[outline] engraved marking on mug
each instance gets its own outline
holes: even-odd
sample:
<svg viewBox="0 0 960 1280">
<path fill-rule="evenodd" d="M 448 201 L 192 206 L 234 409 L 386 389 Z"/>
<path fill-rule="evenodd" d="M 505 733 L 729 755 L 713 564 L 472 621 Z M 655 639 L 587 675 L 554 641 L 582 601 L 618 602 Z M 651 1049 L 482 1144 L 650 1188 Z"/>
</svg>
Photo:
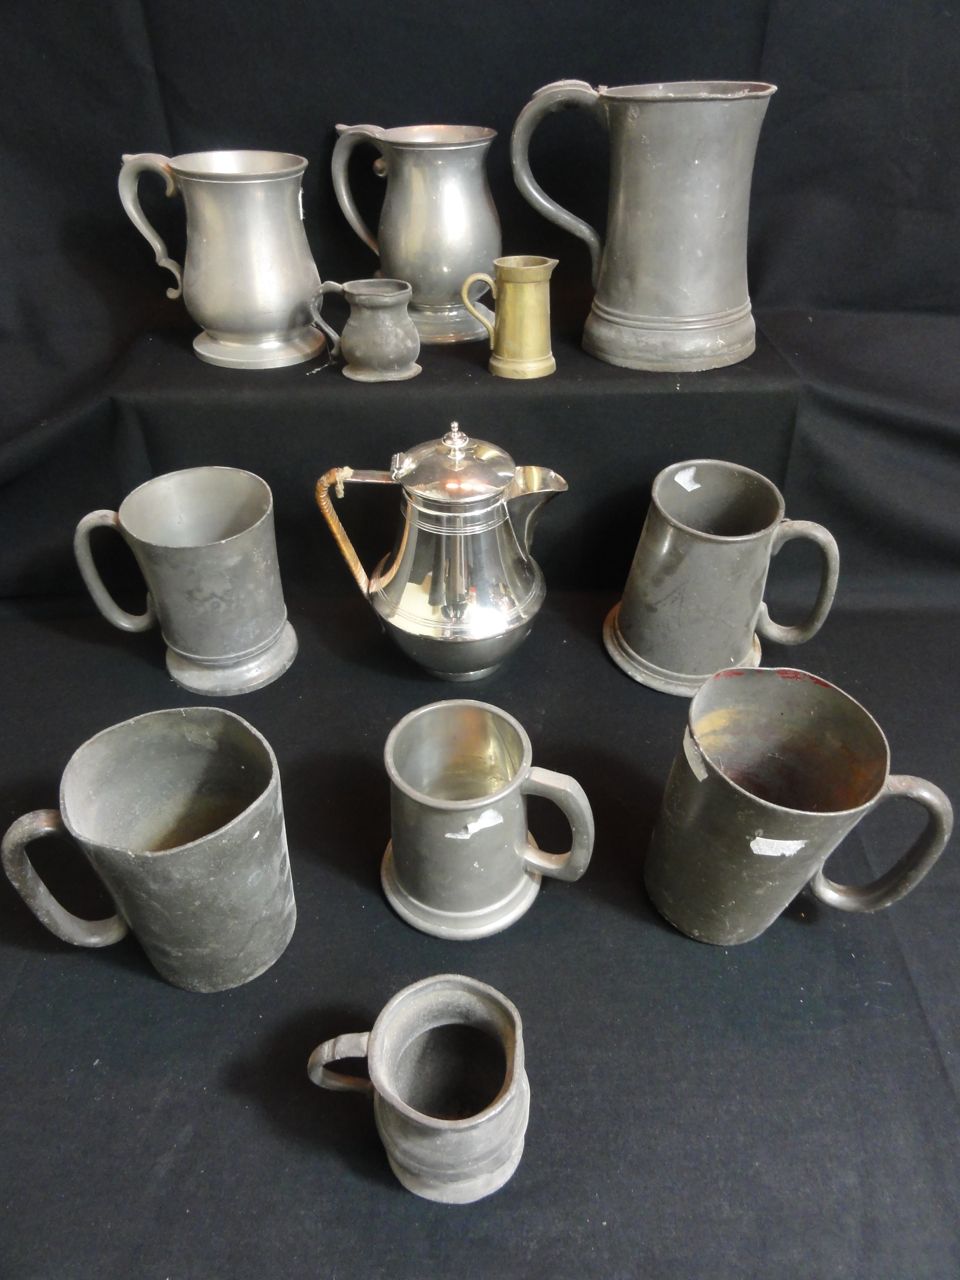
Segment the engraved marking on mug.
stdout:
<svg viewBox="0 0 960 1280">
<path fill-rule="evenodd" d="M 445 833 L 445 838 L 450 839 L 464 840 L 469 839 L 476 833 L 482 830 L 496 826 L 503 822 L 503 817 L 494 809 L 486 809 L 477 818 L 469 822 L 458 831 Z"/>
<path fill-rule="evenodd" d="M 750 842 L 750 846 L 754 853 L 764 856 L 779 857 L 789 856 L 797 853 L 804 848 L 807 842 L 803 840 L 786 840 L 763 837 L 759 834 Z"/>
<path fill-rule="evenodd" d="M 697 745 L 692 738 L 688 727 L 684 732 L 683 745 L 684 754 L 691 769 L 698 781 L 706 780 L 708 773 Z"/>
<path fill-rule="evenodd" d="M 695 479 L 696 473 L 696 467 L 691 466 L 678 471 L 674 478 L 677 483 L 688 492 L 692 492 L 702 487 Z"/>
</svg>

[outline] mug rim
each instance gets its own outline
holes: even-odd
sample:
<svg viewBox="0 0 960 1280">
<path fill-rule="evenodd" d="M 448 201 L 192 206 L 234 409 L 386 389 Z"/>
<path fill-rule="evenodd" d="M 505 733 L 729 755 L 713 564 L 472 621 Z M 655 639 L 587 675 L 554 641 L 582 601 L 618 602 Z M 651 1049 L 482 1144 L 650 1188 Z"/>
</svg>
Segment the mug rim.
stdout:
<svg viewBox="0 0 960 1280">
<path fill-rule="evenodd" d="M 777 485 L 761 473 L 742 464 L 714 458 L 698 458 L 680 461 L 669 465 L 657 473 L 651 485 L 651 503 L 663 519 L 672 526 L 688 535 L 710 543 L 727 544 L 743 544 L 763 538 L 770 534 L 785 518 L 785 500 Z M 757 480 L 772 493 L 777 502 L 778 512 L 775 518 L 759 529 L 746 534 L 728 535 L 710 533 L 687 524 L 666 510 L 661 500 L 659 491 L 668 480 L 684 469 L 698 466 L 719 466 L 727 470 Z"/>
<path fill-rule="evenodd" d="M 599 96 L 622 101 L 674 102 L 679 101 L 734 101 L 771 97 L 777 90 L 777 86 L 769 82 L 724 80 L 690 80 L 685 81 L 640 83 L 598 88 Z"/>
<path fill-rule="evenodd" d="M 295 153 L 253 148 L 222 148 L 183 153 L 170 158 L 168 164 L 177 177 L 222 182 L 238 182 L 286 177 L 304 172 L 309 160 Z M 260 157 L 260 164 L 247 170 L 232 170 L 206 166 L 203 162 L 226 156 L 233 157 Z M 265 158 L 272 158 L 277 164 L 264 163 Z"/>
<path fill-rule="evenodd" d="M 491 142 L 497 135 L 497 131 L 491 127 L 459 124 L 415 124 L 384 128 L 376 135 L 371 135 L 374 141 L 383 140 L 397 147 L 448 149 L 470 147 Z"/>
<path fill-rule="evenodd" d="M 162 473 L 143 482 L 128 493 L 121 502 L 117 510 L 118 521 L 125 533 L 142 546 L 148 546 L 169 550 L 199 550 L 210 547 L 226 545 L 256 529 L 273 515 L 273 495 L 269 484 L 260 476 L 249 470 L 222 465 L 200 465 Z M 132 529 L 126 519 L 124 510 L 134 497 L 149 487 L 162 481 L 200 472 L 227 472 L 251 478 L 259 484 L 265 492 L 266 504 L 264 511 L 252 523 L 225 538 L 186 544 L 179 543 L 159 542 L 141 537 Z"/>
</svg>

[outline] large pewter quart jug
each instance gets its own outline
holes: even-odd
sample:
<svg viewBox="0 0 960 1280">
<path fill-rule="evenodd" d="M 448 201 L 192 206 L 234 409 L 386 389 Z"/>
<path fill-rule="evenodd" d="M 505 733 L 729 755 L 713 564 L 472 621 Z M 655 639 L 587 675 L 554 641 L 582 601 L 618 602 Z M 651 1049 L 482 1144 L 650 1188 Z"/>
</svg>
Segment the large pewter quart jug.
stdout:
<svg viewBox="0 0 960 1280">
<path fill-rule="evenodd" d="M 590 249 L 595 295 L 583 334 L 585 351 L 613 365 L 653 371 L 695 371 L 725 366 L 745 359 L 755 350 L 755 330 L 747 284 L 746 257 L 750 184 L 760 128 L 775 85 L 745 82 L 683 82 L 593 88 L 582 81 L 564 80 L 543 87 L 519 115 L 512 136 L 512 166 L 519 191 L 546 217 L 585 241 Z M 600 121 L 610 136 L 610 191 L 605 245 L 593 228 L 548 197 L 532 176 L 528 158 L 529 138 L 544 115 L 569 106 L 584 106 Z"/>
<path fill-rule="evenodd" d="M 468 438 L 454 422 L 442 440 L 432 440 L 393 457 L 390 471 L 331 469 L 317 483 L 316 500 L 361 591 L 401 649 L 434 674 L 452 680 L 471 680 L 490 674 L 527 636 L 545 595 L 544 575 L 530 555 L 533 527 L 545 502 L 568 487 L 564 479 L 548 468 L 515 465 L 513 459 L 496 445 Z M 342 498 L 347 483 L 399 484 L 405 493 L 397 544 L 368 577 L 334 509 L 330 489 Z"/>
<path fill-rule="evenodd" d="M 170 158 L 150 153 L 125 156 L 118 183 L 121 202 L 130 219 L 153 248 L 158 265 L 171 271 L 177 284 L 166 291 L 169 298 L 183 297 L 189 314 L 204 329 L 194 341 L 194 350 L 203 361 L 231 368 L 264 369 L 301 363 L 314 357 L 325 345 L 324 335 L 311 323 L 310 304 L 321 284 L 303 227 L 301 181 L 308 162 L 302 156 L 266 151 L 242 150 L 193 153 Z M 147 170 L 164 178 L 167 195 L 182 194 L 187 216 L 187 247 L 183 268 L 169 257 L 166 245 L 145 217 L 138 198 L 138 177 Z"/>
</svg>

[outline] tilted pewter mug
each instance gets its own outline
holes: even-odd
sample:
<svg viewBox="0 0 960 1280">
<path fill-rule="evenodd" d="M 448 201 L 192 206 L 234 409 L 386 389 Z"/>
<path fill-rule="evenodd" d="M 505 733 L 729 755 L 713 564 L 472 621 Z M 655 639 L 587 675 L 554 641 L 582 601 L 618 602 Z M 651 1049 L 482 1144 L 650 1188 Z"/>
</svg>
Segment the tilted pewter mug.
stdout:
<svg viewBox="0 0 960 1280">
<path fill-rule="evenodd" d="M 413 294 L 410 312 L 424 344 L 481 340 L 487 335 L 483 324 L 466 310 L 460 298 L 459 285 L 471 271 L 488 271 L 501 250 L 500 224 L 487 181 L 485 167 L 486 155 L 496 134 L 492 129 L 477 126 L 423 125 L 385 129 L 373 125 L 337 126 L 340 135 L 332 155 L 332 183 L 341 209 L 353 230 L 380 258 L 384 275 L 411 283 Z M 357 209 L 349 183 L 348 167 L 350 156 L 358 144 L 370 144 L 381 153 L 373 168 L 388 181 L 376 239 L 372 234 Z"/>
<path fill-rule="evenodd" d="M 159 623 L 167 647 L 166 662 L 170 676 L 185 688 L 201 694 L 232 695 L 259 689 L 281 676 L 297 655 L 297 639 L 287 615 L 278 568 L 271 491 L 265 481 L 250 472 L 224 467 L 196 467 L 155 477 L 131 492 L 116 511 L 97 510 L 82 518 L 76 529 L 74 547 L 78 566 L 95 604 L 108 622 L 125 631 L 144 631 Z M 148 585 L 147 605 L 143 614 L 129 614 L 116 604 L 101 579 L 91 555 L 90 533 L 99 526 L 116 529 L 131 549 Z"/>
<path fill-rule="evenodd" d="M 703 459 L 675 463 L 661 471 L 653 481 L 651 501 L 621 601 L 607 616 L 602 634 L 610 657 L 628 676 L 657 690 L 690 697 L 708 676 L 729 666 L 757 666 L 761 656 L 758 636 L 784 645 L 800 644 L 813 637 L 826 619 L 835 594 L 839 571 L 839 550 L 831 534 L 816 522 L 784 519 L 785 501 L 777 488 L 762 474 L 726 461 Z M 796 538 L 810 539 L 820 548 L 823 564 L 819 592 L 809 617 L 801 625 L 780 625 L 771 620 L 763 598 L 770 562 L 784 544 Z"/>
<path fill-rule="evenodd" d="M 646 84 L 595 89 L 581 80 L 562 80 L 541 88 L 517 118 L 511 141 L 514 178 L 522 194 L 542 215 L 586 242 L 590 251 L 595 295 L 582 339 L 585 351 L 608 363 L 641 370 L 696 371 L 729 365 L 744 359 L 755 350 L 755 328 L 748 291 L 746 254 L 750 186 L 759 132 L 775 85 L 760 83 L 719 81 Z M 545 115 L 574 105 L 587 109 L 610 135 L 610 184 L 606 242 L 584 221 L 563 209 L 542 190 L 531 173 L 528 155 L 530 137 Z"/>
<path fill-rule="evenodd" d="M 468 277 L 461 289 L 462 300 L 468 311 L 476 316 L 488 331 L 492 348 L 489 364 L 490 371 L 497 376 L 516 379 L 528 379 L 546 376 L 556 371 L 556 363 L 551 347 L 549 282 L 558 260 L 532 255 L 517 255 L 495 259 L 495 278 L 481 271 Z M 490 322 L 485 313 L 478 310 L 470 298 L 470 288 L 481 281 L 490 291 L 497 303 L 494 323 Z"/>
<path fill-rule="evenodd" d="M 103 730 L 75 750 L 62 776 L 59 810 L 37 810 L 14 821 L 2 840 L 2 862 L 8 879 L 40 922 L 62 940 L 82 947 L 104 947 L 133 932 L 160 976 L 178 987 L 200 992 L 222 991 L 251 981 L 278 960 L 293 934 L 296 918 L 277 763 L 270 745 L 249 723 L 230 712 L 209 706 L 153 711 Z M 65 831 L 76 841 L 113 900 L 116 915 L 97 921 L 81 920 L 58 903 L 30 864 L 26 850 L 33 840 Z"/>
<path fill-rule="evenodd" d="M 364 382 L 398 381 L 413 378 L 421 372 L 421 366 L 415 362 L 420 350 L 420 337 L 408 311 L 413 289 L 406 281 L 375 278 L 340 283 L 325 281 L 311 307 L 314 322 L 332 341 L 331 356 L 344 360 L 342 374 L 349 379 Z M 341 294 L 349 304 L 350 314 L 340 336 L 321 315 L 322 297 L 327 293 Z"/>
<path fill-rule="evenodd" d="M 202 152 L 169 157 L 151 153 L 124 156 L 118 188 L 125 212 L 154 250 L 157 264 L 173 273 L 176 284 L 166 292 L 171 299 L 183 295 L 188 312 L 203 330 L 194 341 L 195 353 L 204 361 L 229 368 L 262 369 L 292 365 L 312 358 L 324 347 L 324 336 L 311 324 L 309 306 L 321 283 L 303 227 L 302 176 L 308 161 L 299 155 L 266 151 L 242 150 Z M 166 245 L 146 218 L 139 203 L 138 180 L 143 171 L 162 176 L 168 197 L 178 192 L 183 196 L 187 219 L 187 245 L 183 268 L 169 257 Z"/>
<path fill-rule="evenodd" d="M 419 708 L 401 719 L 388 736 L 383 757 L 391 785 L 391 839 L 382 862 L 381 879 L 389 903 L 404 920 L 422 931 L 448 939 L 475 939 L 504 930 L 532 906 L 544 875 L 567 881 L 579 880 L 588 867 L 593 848 L 594 822 L 590 804 L 580 784 L 568 776 L 532 765 L 531 741 L 519 721 L 495 706 L 471 700 L 448 700 Z M 565 854 L 542 853 L 528 832 L 526 796 L 542 796 L 558 805 L 571 826 L 571 849 Z"/>
<path fill-rule="evenodd" d="M 380 1012 L 370 1032 L 344 1034 L 320 1044 L 309 1058 L 308 1073 L 312 1082 L 324 1089 L 372 1094 L 377 1128 L 393 1172 L 405 1188 L 426 1199 L 451 1204 L 472 1203 L 500 1189 L 513 1174 L 521 1159 L 529 1113 L 530 1091 L 525 1069 L 521 1018 L 515 1006 L 497 990 L 471 977 L 446 974 L 428 977 L 399 991 Z M 366 1057 L 370 1080 L 337 1072 L 327 1064 L 342 1059 Z"/>
<path fill-rule="evenodd" d="M 682 932 L 698 940 L 727 946 L 752 940 L 764 931 L 807 884 L 819 901 L 846 911 L 874 911 L 889 906 L 914 888 L 938 859 L 952 831 L 951 803 L 937 786 L 920 778 L 890 774 L 890 749 L 876 720 L 848 694 L 820 678 L 795 669 L 729 669 L 712 676 L 693 697 L 681 749 L 674 762 L 644 865 L 645 888 L 658 911 Z M 928 810 L 927 827 L 893 867 L 867 885 L 842 885 L 828 879 L 823 868 L 829 856 L 849 832 L 887 798 L 906 797 Z"/>
</svg>

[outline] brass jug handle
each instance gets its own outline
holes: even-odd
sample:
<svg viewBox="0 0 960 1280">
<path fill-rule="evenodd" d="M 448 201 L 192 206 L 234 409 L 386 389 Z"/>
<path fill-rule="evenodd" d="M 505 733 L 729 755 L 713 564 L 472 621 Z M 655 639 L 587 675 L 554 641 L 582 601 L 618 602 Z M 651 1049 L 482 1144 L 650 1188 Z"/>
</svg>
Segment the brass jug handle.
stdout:
<svg viewBox="0 0 960 1280">
<path fill-rule="evenodd" d="M 147 219 L 139 203 L 138 184 L 140 174 L 144 171 L 156 172 L 164 179 L 166 196 L 170 197 L 177 192 L 176 180 L 167 157 L 152 152 L 121 156 L 123 162 L 118 181 L 118 189 L 122 205 L 129 218 L 153 249 L 157 265 L 171 271 L 177 284 L 167 289 L 167 298 L 174 299 L 180 297 L 182 290 L 182 268 L 177 262 L 169 257 L 165 243 Z"/>
<path fill-rule="evenodd" d="M 362 241 L 379 257 L 380 253 L 378 242 L 365 223 L 358 210 L 350 187 L 348 169 L 350 156 L 357 145 L 364 142 L 369 143 L 381 151 L 381 159 L 376 162 L 376 171 L 381 177 L 386 173 L 381 142 L 385 130 L 373 125 L 347 126 L 339 123 L 336 128 L 340 136 L 333 150 L 331 162 L 331 176 L 336 197 L 342 212 L 350 225 Z"/>
<path fill-rule="evenodd" d="M 362 593 L 366 597 L 369 591 L 369 578 L 334 508 L 329 491 L 332 486 L 337 497 L 344 497 L 344 483 L 377 483 L 392 484 L 396 483 L 392 474 L 388 472 L 371 470 L 355 470 L 349 467 L 332 468 L 316 482 L 315 498 L 339 549 Z"/>
<path fill-rule="evenodd" d="M 495 343 L 495 333 L 494 326 L 485 315 L 475 308 L 468 295 L 470 287 L 478 281 L 483 281 L 493 298 L 497 300 L 497 288 L 494 279 L 486 273 L 477 272 L 470 275 L 463 283 L 461 290 L 461 298 L 468 312 L 484 326 L 488 333 L 491 346 Z"/>
</svg>

